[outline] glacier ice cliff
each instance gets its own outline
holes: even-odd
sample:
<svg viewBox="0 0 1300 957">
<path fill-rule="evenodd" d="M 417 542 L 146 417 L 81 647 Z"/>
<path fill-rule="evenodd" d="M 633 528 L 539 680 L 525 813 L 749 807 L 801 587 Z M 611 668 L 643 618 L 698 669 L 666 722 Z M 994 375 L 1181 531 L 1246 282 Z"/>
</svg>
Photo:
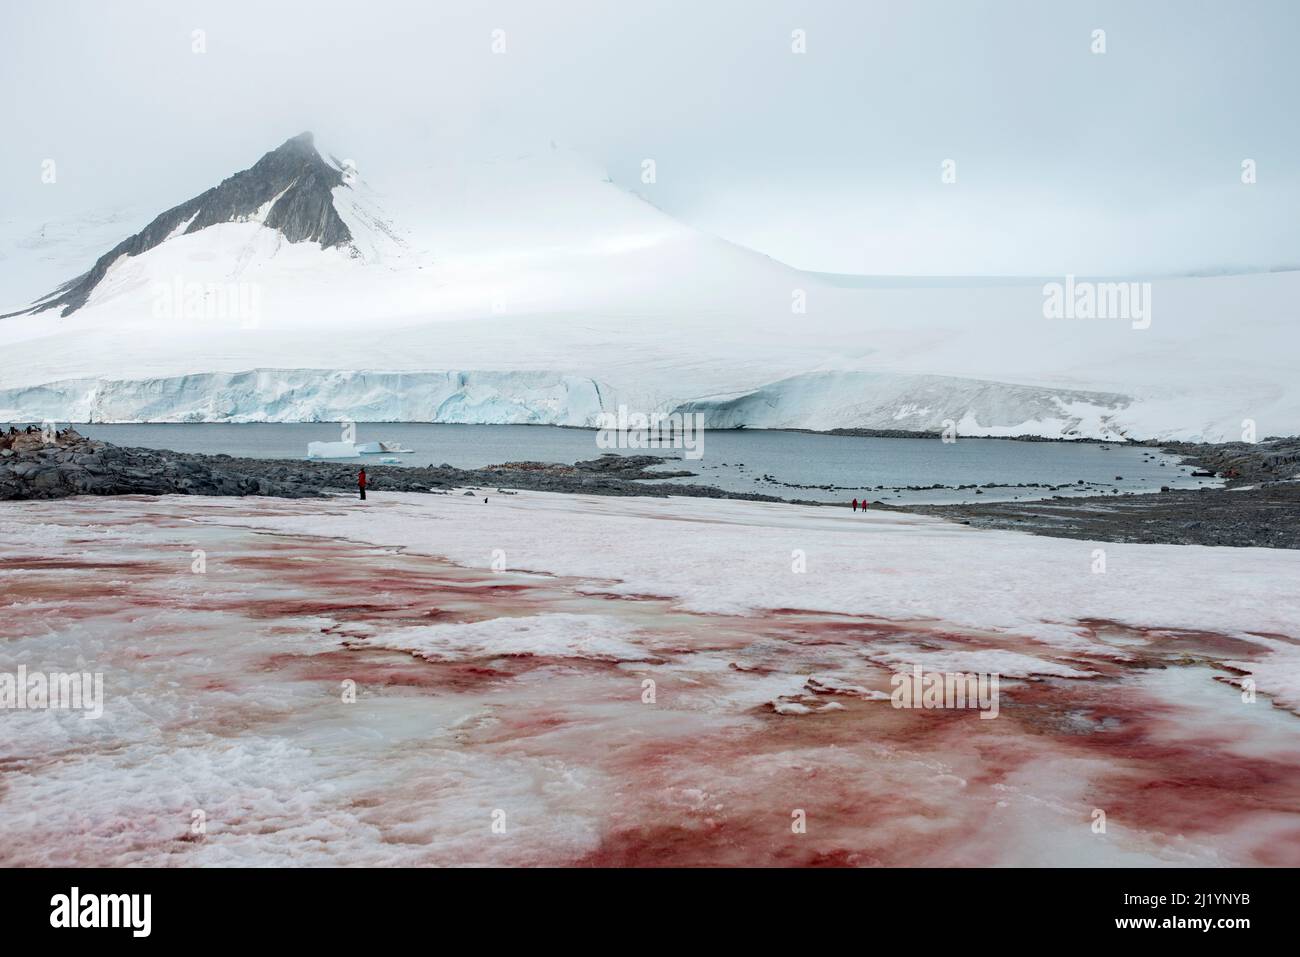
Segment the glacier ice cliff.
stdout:
<svg viewBox="0 0 1300 957">
<path fill-rule="evenodd" d="M 590 377 L 546 371 L 356 371 L 300 369 L 258 369 L 139 379 L 83 378 L 0 390 L 0 418 L 13 421 L 192 422 L 402 421 L 472 424 L 535 424 L 594 427 L 599 413 L 626 404 L 635 412 L 670 411 L 702 413 L 707 428 L 835 429 L 840 428 L 889 429 L 938 432 L 950 426 L 960 435 L 1039 435 L 1049 437 L 1121 438 L 1125 432 L 1121 414 L 1131 400 L 1116 393 L 1059 390 L 948 376 L 857 372 L 815 373 L 791 377 L 739 394 L 693 398 L 668 394 L 652 408 L 642 408 L 613 386 Z"/>
<path fill-rule="evenodd" d="M 0 417 L 13 421 L 186 422 L 409 421 L 450 423 L 535 424 L 583 426 L 590 424 L 601 407 L 601 386 L 587 377 L 541 372 L 382 372 L 299 369 L 259 369 L 234 373 L 208 373 L 144 379 L 75 379 L 0 391 Z"/>
</svg>

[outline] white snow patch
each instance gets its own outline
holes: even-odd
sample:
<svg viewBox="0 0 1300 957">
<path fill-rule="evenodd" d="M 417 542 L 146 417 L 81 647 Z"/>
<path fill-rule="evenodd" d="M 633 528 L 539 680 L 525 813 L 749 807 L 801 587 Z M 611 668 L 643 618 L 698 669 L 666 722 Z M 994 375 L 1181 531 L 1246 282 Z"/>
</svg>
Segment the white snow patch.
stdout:
<svg viewBox="0 0 1300 957">
<path fill-rule="evenodd" d="M 455 660 L 519 656 L 531 656 L 616 661 L 652 661 L 655 657 L 628 639 L 636 632 L 624 622 L 612 617 L 564 614 L 545 614 L 520 618 L 503 617 L 467 624 L 444 624 L 404 629 L 368 639 L 368 644 L 409 652 L 430 660 Z"/>
</svg>

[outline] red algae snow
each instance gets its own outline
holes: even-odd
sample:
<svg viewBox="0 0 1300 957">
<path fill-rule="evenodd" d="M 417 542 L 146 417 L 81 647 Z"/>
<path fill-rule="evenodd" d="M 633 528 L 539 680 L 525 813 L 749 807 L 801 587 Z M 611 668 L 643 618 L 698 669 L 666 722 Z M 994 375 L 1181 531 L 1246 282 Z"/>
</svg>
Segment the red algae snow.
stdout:
<svg viewBox="0 0 1300 957">
<path fill-rule="evenodd" d="M 0 865 L 640 865 L 945 866 L 1108 864 L 1300 865 L 1300 730 L 1295 599 L 1281 587 L 1300 567 L 1288 551 L 1106 545 L 1109 571 L 1093 573 L 1090 543 L 975 530 L 915 516 L 840 517 L 835 510 L 747 503 L 493 495 L 374 497 L 369 503 L 126 497 L 5 506 L 0 512 L 0 674 L 102 673 L 103 716 L 47 706 L 0 709 Z M 995 675 L 997 711 L 935 697 L 897 708 L 899 687 L 913 675 Z"/>
</svg>

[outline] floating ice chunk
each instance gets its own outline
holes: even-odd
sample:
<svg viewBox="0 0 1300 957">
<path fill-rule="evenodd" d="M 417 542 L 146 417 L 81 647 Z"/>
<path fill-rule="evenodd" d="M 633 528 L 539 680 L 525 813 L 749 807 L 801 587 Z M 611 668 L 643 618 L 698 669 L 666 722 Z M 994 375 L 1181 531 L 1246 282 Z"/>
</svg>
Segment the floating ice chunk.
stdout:
<svg viewBox="0 0 1300 957">
<path fill-rule="evenodd" d="M 353 442 L 347 441 L 329 442 L 313 441 L 308 444 L 308 450 L 307 454 L 309 458 L 349 458 L 356 457 L 359 453 L 358 447 Z"/>
</svg>

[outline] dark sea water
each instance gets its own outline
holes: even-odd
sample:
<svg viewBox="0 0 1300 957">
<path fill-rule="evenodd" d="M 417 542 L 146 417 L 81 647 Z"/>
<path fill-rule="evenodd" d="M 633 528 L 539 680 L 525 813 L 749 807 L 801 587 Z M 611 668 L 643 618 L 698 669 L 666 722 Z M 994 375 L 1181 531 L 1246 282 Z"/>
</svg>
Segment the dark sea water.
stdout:
<svg viewBox="0 0 1300 957">
<path fill-rule="evenodd" d="M 874 438 L 773 431 L 705 431 L 700 460 L 684 460 L 681 449 L 646 450 L 676 459 L 664 468 L 689 469 L 698 477 L 674 481 L 708 484 L 732 490 L 819 501 L 847 501 L 855 497 L 900 504 L 1031 499 L 1070 494 L 1115 494 L 1157 491 L 1161 486 L 1194 487 L 1219 484 L 1213 480 L 1191 478 L 1191 469 L 1151 449 L 1089 443 L 1026 442 L 963 438 L 949 445 L 935 439 Z M 472 468 L 523 460 L 569 463 L 613 451 L 622 454 L 646 454 L 641 450 L 599 448 L 594 431 L 544 426 L 357 423 L 356 442 L 395 441 L 415 450 L 412 454 L 362 456 L 355 461 L 367 464 L 438 465 Z M 341 427 L 335 423 L 215 424 L 76 425 L 81 433 L 121 445 L 261 458 L 305 458 L 309 441 L 339 441 Z M 1039 482 L 1041 487 L 1025 488 L 944 489 L 906 490 L 906 486 L 988 485 L 1002 486 Z"/>
</svg>

